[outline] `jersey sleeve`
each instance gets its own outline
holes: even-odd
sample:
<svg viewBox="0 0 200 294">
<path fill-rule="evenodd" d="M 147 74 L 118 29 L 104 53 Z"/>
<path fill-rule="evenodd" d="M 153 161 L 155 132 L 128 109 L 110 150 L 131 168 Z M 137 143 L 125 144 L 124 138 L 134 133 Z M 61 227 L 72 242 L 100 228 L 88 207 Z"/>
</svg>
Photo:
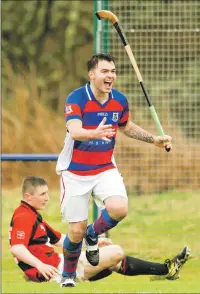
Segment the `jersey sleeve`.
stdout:
<svg viewBox="0 0 200 294">
<path fill-rule="evenodd" d="M 54 244 L 58 242 L 61 238 L 61 233 L 53 229 L 50 225 L 45 222 L 44 221 L 47 233 L 47 237 L 48 236 L 50 240 L 50 244 Z"/>
<path fill-rule="evenodd" d="M 64 112 L 64 115 L 66 123 L 73 119 L 77 119 L 82 121 L 82 117 L 81 108 L 79 102 L 79 96 L 75 94 L 77 93 L 72 92 L 67 98 L 66 100 Z"/>
<path fill-rule="evenodd" d="M 21 214 L 13 218 L 12 223 L 12 229 L 10 233 L 11 238 L 10 243 L 11 246 L 19 244 L 23 244 L 24 246 L 28 248 L 28 246 L 30 239 L 33 227 L 34 221 L 30 216 L 30 215 L 25 214 Z"/>
<path fill-rule="evenodd" d="M 120 127 L 125 127 L 128 121 L 129 117 L 129 108 L 127 99 L 125 98 L 123 102 L 123 109 L 118 125 Z"/>
</svg>

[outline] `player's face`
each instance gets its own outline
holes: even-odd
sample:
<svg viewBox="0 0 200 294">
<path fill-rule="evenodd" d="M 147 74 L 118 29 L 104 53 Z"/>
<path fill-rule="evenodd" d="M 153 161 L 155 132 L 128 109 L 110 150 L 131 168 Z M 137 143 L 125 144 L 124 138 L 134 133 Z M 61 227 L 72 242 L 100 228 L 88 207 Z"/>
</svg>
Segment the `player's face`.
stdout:
<svg viewBox="0 0 200 294">
<path fill-rule="evenodd" d="M 33 194 L 30 195 L 30 205 L 34 207 L 37 210 L 41 210 L 45 209 L 47 203 L 49 199 L 48 191 L 48 187 L 46 186 L 39 186 L 37 187 L 36 187 L 33 193 Z"/>
<path fill-rule="evenodd" d="M 98 62 L 97 67 L 89 72 L 89 77 L 91 82 L 96 89 L 97 90 L 104 93 L 110 93 L 114 83 L 116 79 L 116 70 L 115 65 L 113 62 L 109 62 L 104 60 Z"/>
</svg>

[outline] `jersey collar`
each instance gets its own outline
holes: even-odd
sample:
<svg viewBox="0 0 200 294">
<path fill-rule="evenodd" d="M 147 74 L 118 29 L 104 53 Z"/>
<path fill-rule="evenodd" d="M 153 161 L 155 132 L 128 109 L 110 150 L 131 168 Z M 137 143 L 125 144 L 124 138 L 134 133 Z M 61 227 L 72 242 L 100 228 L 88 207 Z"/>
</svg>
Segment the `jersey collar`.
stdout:
<svg viewBox="0 0 200 294">
<path fill-rule="evenodd" d="M 23 200 L 21 200 L 21 205 L 25 207 L 26 207 L 31 210 L 36 214 L 41 217 L 42 220 L 42 216 L 38 213 L 36 209 L 30 205 L 30 204 Z"/>
<path fill-rule="evenodd" d="M 88 97 L 89 100 L 94 100 L 98 102 L 99 103 L 95 97 L 92 91 L 90 86 L 90 82 L 88 82 L 85 87 L 86 89 L 86 90 Z M 111 99 L 113 99 L 113 96 L 112 89 L 110 93 L 109 92 L 109 97 L 108 101 Z"/>
</svg>

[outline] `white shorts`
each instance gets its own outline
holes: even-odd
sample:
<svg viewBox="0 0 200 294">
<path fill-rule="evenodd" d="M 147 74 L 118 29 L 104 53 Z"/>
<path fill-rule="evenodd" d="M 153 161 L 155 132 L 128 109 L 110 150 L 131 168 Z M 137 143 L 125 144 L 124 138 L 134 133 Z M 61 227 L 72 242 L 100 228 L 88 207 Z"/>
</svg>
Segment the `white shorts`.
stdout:
<svg viewBox="0 0 200 294">
<path fill-rule="evenodd" d="M 116 168 L 92 176 L 84 176 L 76 175 L 70 172 L 66 171 L 62 172 L 60 181 L 61 187 L 60 201 L 61 211 L 62 220 L 66 222 L 76 222 L 83 221 L 88 219 L 88 212 L 89 202 L 91 193 L 97 205 L 100 209 L 104 209 L 104 200 L 111 196 L 121 196 L 127 198 L 127 195 L 122 176 L 121 176 Z"/>
</svg>

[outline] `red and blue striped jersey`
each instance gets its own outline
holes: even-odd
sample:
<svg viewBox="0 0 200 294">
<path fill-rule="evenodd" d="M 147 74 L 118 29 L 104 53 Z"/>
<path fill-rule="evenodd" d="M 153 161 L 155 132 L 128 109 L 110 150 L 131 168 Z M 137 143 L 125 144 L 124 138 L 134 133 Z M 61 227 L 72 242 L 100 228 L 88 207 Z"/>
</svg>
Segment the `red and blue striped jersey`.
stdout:
<svg viewBox="0 0 200 294">
<path fill-rule="evenodd" d="M 83 129 L 96 129 L 105 116 L 107 119 L 106 124 L 111 124 L 114 129 L 115 127 L 116 133 L 118 127 L 124 127 L 127 123 L 129 116 L 129 111 L 128 102 L 125 96 L 114 88 L 109 95 L 109 99 L 103 104 L 96 100 L 90 86 L 89 81 L 85 86 L 75 90 L 66 99 L 65 111 L 64 111 L 66 123 L 67 123 L 71 120 L 76 119 L 81 120 Z M 85 141 L 72 140 L 71 135 L 67 131 L 64 147 L 59 156 L 56 169 L 58 174 L 65 170 L 67 170 L 75 174 L 82 175 L 94 175 L 109 169 L 115 168 L 113 153 L 116 139 L 115 136 L 108 142 L 96 139 Z"/>
</svg>

